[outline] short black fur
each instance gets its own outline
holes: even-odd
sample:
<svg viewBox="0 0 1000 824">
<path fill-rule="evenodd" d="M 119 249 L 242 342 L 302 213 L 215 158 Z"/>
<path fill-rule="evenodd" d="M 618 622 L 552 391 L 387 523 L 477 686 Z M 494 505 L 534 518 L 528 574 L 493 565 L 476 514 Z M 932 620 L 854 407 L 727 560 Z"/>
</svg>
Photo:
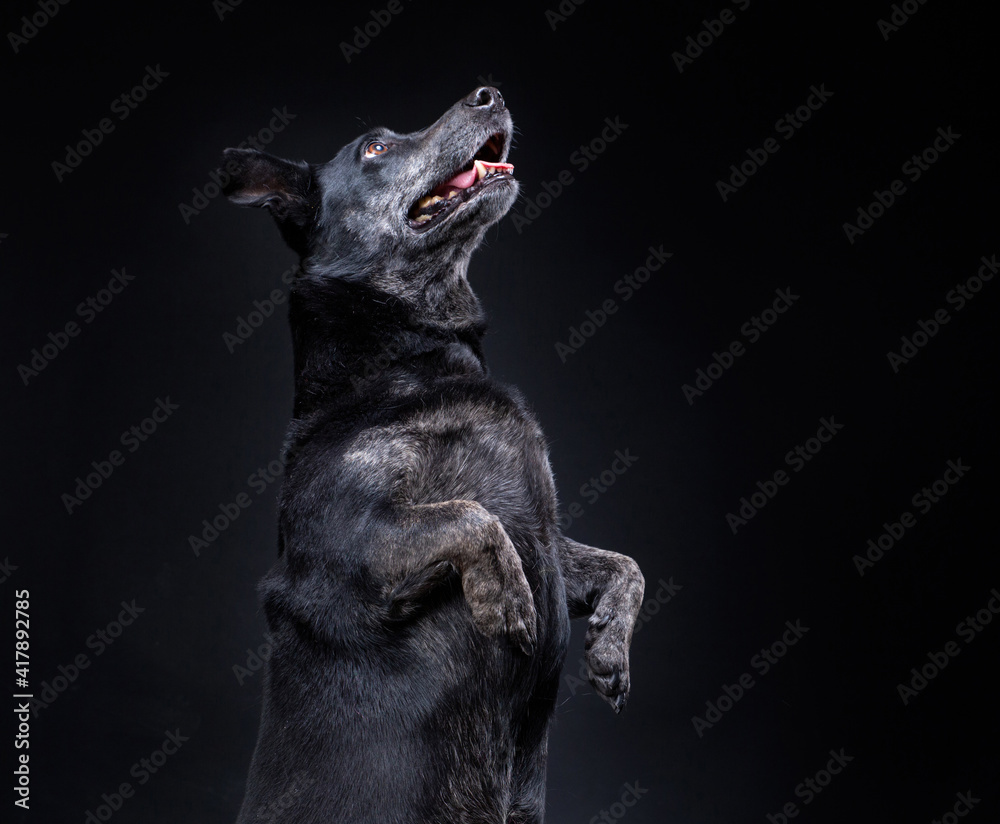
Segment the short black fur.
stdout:
<svg viewBox="0 0 1000 824">
<path fill-rule="evenodd" d="M 286 470 L 280 497 L 279 557 L 259 586 L 273 643 L 265 684 L 261 727 L 238 824 L 269 822 L 383 824 L 535 824 L 543 819 L 547 736 L 573 617 L 590 616 L 585 655 L 594 688 L 619 712 L 629 692 L 628 648 L 643 594 L 643 576 L 628 557 L 575 543 L 558 530 L 556 494 L 543 435 L 520 393 L 489 378 L 483 356 L 484 314 L 465 277 L 470 257 L 488 227 L 502 218 L 517 196 L 517 183 L 508 172 L 487 178 L 431 221 L 414 221 L 414 204 L 468 166 L 485 145 L 502 165 L 509 150 L 512 121 L 498 90 L 485 86 L 459 101 L 429 128 L 403 136 L 382 128 L 359 137 L 323 166 L 287 161 L 253 150 L 226 150 L 227 194 L 237 204 L 267 207 L 302 263 L 289 300 L 295 359 L 295 401 L 285 448 Z"/>
</svg>

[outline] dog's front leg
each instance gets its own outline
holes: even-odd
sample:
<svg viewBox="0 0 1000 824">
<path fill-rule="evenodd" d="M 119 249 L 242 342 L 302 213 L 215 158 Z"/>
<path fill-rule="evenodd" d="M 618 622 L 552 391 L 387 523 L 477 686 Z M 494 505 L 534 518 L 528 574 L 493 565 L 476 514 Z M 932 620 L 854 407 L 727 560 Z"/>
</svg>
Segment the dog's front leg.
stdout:
<svg viewBox="0 0 1000 824">
<path fill-rule="evenodd" d="M 585 657 L 590 681 L 598 693 L 618 712 L 625 707 L 630 689 L 629 666 L 629 650 L 633 629 L 641 607 L 644 590 L 644 580 L 636 562 L 627 556 L 581 544 L 560 535 L 560 562 L 565 581 L 570 618 L 590 617 L 585 643 Z"/>
<path fill-rule="evenodd" d="M 404 618 L 417 607 L 422 597 L 438 585 L 453 569 L 460 575 L 464 594 L 476 627 L 487 636 L 506 635 L 527 654 L 532 654 L 537 635 L 534 602 L 518 553 L 500 522 L 476 501 L 454 500 L 440 503 L 394 507 L 388 530 L 384 530 L 383 556 L 378 563 L 388 572 L 390 618 Z"/>
</svg>

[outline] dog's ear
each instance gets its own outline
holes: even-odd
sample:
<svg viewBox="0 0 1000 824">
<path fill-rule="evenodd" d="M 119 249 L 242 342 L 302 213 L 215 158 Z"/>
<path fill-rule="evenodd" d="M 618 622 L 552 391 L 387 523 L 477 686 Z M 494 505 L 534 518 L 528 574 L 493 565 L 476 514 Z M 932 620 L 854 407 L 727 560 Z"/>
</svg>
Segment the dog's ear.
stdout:
<svg viewBox="0 0 1000 824">
<path fill-rule="evenodd" d="M 229 179 L 222 190 L 232 203 L 243 206 L 254 206 L 267 208 L 281 224 L 288 221 L 303 228 L 312 221 L 319 203 L 319 192 L 313 169 L 303 161 L 290 161 L 253 149 L 229 149 L 224 150 L 223 170 Z"/>
</svg>

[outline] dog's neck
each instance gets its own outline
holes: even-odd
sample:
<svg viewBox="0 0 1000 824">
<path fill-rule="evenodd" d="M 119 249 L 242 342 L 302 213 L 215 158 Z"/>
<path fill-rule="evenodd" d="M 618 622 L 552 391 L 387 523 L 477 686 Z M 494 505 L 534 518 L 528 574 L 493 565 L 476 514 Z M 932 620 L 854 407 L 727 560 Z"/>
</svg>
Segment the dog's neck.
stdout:
<svg viewBox="0 0 1000 824">
<path fill-rule="evenodd" d="M 464 276 L 464 270 L 434 280 L 435 287 L 422 293 L 410 292 L 387 271 L 355 278 L 305 274 L 294 284 L 290 298 L 289 318 L 293 337 L 295 368 L 295 418 L 305 418 L 320 404 L 339 399 L 350 403 L 384 386 L 386 381 L 416 385 L 441 377 L 485 374 L 486 370 L 481 343 L 486 327 L 484 312 Z"/>
</svg>

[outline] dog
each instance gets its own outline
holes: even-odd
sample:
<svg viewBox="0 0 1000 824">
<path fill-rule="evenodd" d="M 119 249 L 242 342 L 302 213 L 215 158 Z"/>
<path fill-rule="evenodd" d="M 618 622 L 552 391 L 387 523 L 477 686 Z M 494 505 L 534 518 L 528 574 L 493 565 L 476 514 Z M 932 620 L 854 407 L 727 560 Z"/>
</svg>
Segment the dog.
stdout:
<svg viewBox="0 0 1000 824">
<path fill-rule="evenodd" d="M 471 254 L 514 202 L 519 188 L 507 159 L 514 125 L 499 90 L 484 85 L 453 105 L 431 126 L 408 135 L 375 128 L 348 144 L 324 165 L 290 161 L 252 149 L 225 150 L 226 194 L 233 203 L 270 210 L 285 241 L 302 259 L 288 299 L 295 372 L 293 415 L 284 446 L 285 472 L 280 493 L 278 559 L 258 587 L 272 639 L 259 734 L 237 823 L 356 824 L 536 824 L 543 821 L 547 737 L 570 635 L 570 619 L 589 616 L 584 655 L 593 688 L 618 712 L 624 707 L 630 689 L 628 652 L 645 585 L 637 564 L 626 556 L 576 543 L 559 532 L 556 491 L 543 433 L 519 392 L 490 378 L 481 349 L 486 317 L 466 278 Z"/>
</svg>

